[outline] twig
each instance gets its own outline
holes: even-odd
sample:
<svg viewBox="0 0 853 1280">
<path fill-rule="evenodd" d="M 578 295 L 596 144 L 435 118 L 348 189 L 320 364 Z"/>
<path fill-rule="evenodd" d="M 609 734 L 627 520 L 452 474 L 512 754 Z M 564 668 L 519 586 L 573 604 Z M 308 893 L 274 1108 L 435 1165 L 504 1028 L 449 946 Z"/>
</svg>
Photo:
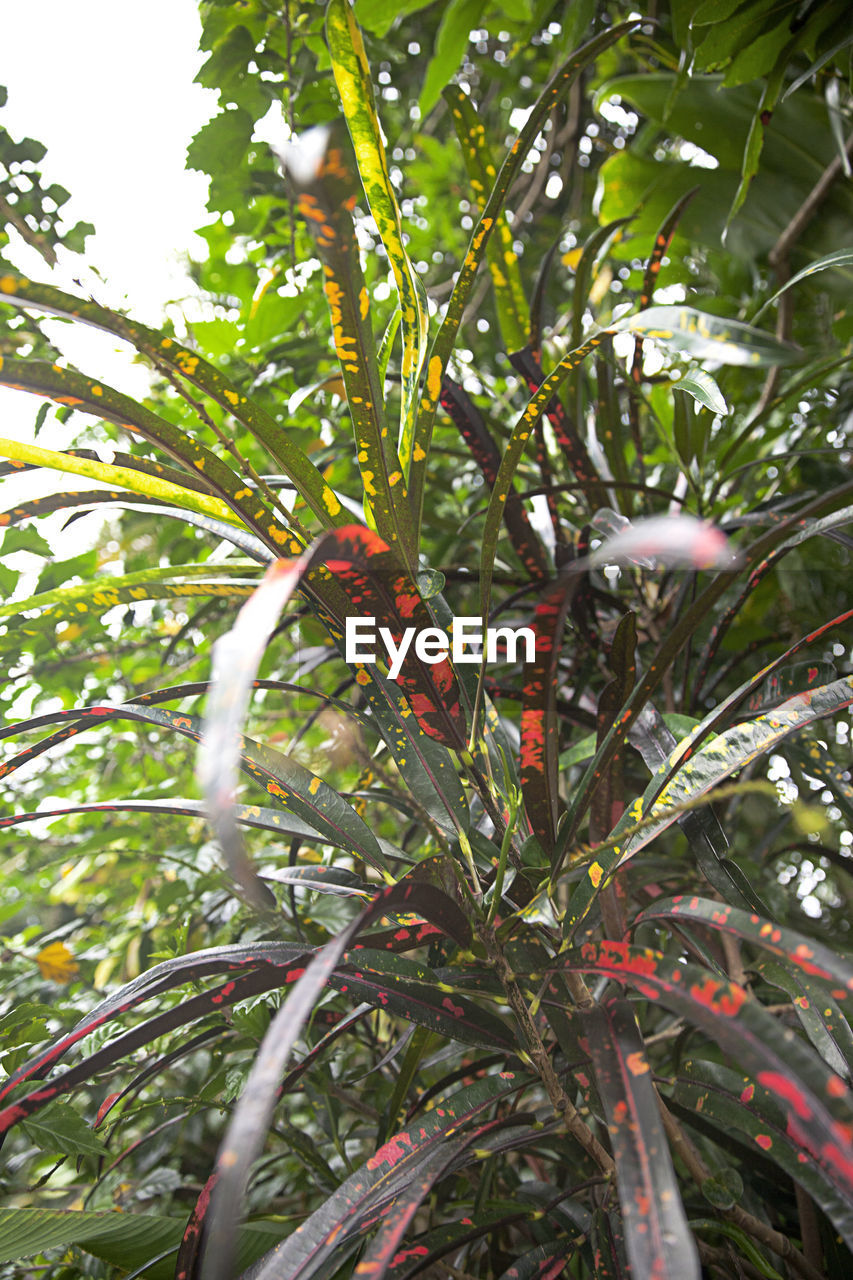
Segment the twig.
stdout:
<svg viewBox="0 0 853 1280">
<path fill-rule="evenodd" d="M 31 229 L 22 215 L 0 193 L 0 217 L 13 226 L 25 242 L 38 252 L 51 268 L 57 265 L 57 255 L 52 246 L 43 235 Z"/>
<path fill-rule="evenodd" d="M 543 1083 L 555 1112 L 563 1121 L 567 1129 L 604 1174 L 611 1177 L 616 1173 L 615 1165 L 611 1157 L 581 1117 L 558 1080 L 549 1055 L 543 1044 L 526 1003 L 492 929 L 482 925 L 478 927 L 478 934 L 501 981 L 511 1007 L 518 1021 L 527 1046 L 527 1056 Z"/>
</svg>

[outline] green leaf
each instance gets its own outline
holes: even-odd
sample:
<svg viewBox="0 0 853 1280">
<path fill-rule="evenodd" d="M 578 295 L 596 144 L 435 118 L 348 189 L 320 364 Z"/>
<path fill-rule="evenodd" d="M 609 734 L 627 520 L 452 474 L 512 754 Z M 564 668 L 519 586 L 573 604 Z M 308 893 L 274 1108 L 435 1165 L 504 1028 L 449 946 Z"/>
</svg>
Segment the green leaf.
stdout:
<svg viewBox="0 0 853 1280">
<path fill-rule="evenodd" d="M 769 334 L 748 325 L 687 307 L 673 306 L 654 306 L 615 324 L 612 331 L 638 333 L 670 350 L 729 365 L 757 366 L 794 363 L 802 358 L 802 353 L 790 345 L 779 342 Z"/>
<path fill-rule="evenodd" d="M 55 1102 L 24 1123 L 23 1127 L 32 1141 L 44 1151 L 69 1156 L 87 1155 L 102 1156 L 106 1154 L 106 1149 L 101 1139 L 95 1135 L 88 1123 L 69 1105 Z"/>
<path fill-rule="evenodd" d="M 509 352 L 519 351 L 528 341 L 527 308 L 518 257 L 513 247 L 514 237 L 505 213 L 501 210 L 496 219 L 496 237 L 489 240 L 486 251 L 504 348 Z M 470 97 L 455 85 L 448 85 L 441 93 L 448 104 L 473 190 L 480 206 L 484 206 L 489 192 L 497 177 L 497 170 L 486 138 L 485 129 Z"/>
<path fill-rule="evenodd" d="M 200 389 L 255 436 L 294 484 L 309 506 L 325 525 L 345 523 L 349 520 L 340 503 L 315 466 L 280 428 L 279 424 L 254 401 L 248 398 L 217 368 L 195 351 L 160 332 L 92 302 L 18 276 L 6 275 L 0 301 L 19 307 L 31 308 L 69 318 L 104 330 L 129 343 L 157 367 L 163 366 Z M 117 455 L 125 467 L 159 474 L 181 484 L 181 474 L 157 463 L 127 455 Z M 71 450 L 61 456 L 94 456 L 83 450 Z M 292 304 L 293 300 L 276 298 L 276 304 Z M 187 487 L 198 488 L 192 477 L 187 477 Z M 246 328 L 247 341 L 252 335 L 252 321 Z"/>
<path fill-rule="evenodd" d="M 690 395 L 699 404 L 708 409 L 716 415 L 727 416 L 730 410 L 715 380 L 705 371 L 701 369 L 693 369 L 681 376 L 673 387 Z"/>
<path fill-rule="evenodd" d="M 0 1208 L 0 1262 L 14 1262 L 43 1252 L 75 1245 L 125 1271 L 142 1267 L 167 1250 L 176 1250 L 182 1235 L 184 1220 L 160 1215 L 109 1211 L 90 1211 L 35 1208 Z M 242 1227 L 238 1258 L 241 1266 L 247 1266 L 282 1235 L 282 1223 L 257 1221 Z M 169 1280 L 174 1273 L 174 1259 L 170 1266 L 168 1262 L 146 1267 L 145 1274 L 153 1280 Z"/>
<path fill-rule="evenodd" d="M 439 99 L 442 89 L 459 67 L 469 43 L 471 29 L 478 27 L 480 18 L 485 7 L 485 0 L 449 0 L 444 9 L 435 42 L 435 51 L 427 66 L 418 105 L 422 116 L 426 116 Z"/>
<path fill-rule="evenodd" d="M 380 379 L 377 349 L 370 321 L 370 302 L 362 270 L 351 210 L 355 197 L 341 144 L 335 132 L 315 144 L 324 148 L 314 161 L 314 173 L 306 173 L 290 153 L 283 158 L 297 197 L 297 208 L 307 222 L 325 269 L 325 292 L 331 317 L 333 338 L 345 386 L 366 503 L 378 533 L 391 545 L 396 545 L 413 576 L 417 570 L 414 529 L 402 465 L 395 449 L 387 443 L 383 389 Z M 405 334 L 406 312 L 401 303 Z"/>
<path fill-rule="evenodd" d="M 632 19 L 608 30 L 584 44 L 558 69 L 532 107 L 527 120 L 509 150 L 478 222 L 474 229 L 442 323 L 433 341 L 426 364 L 427 374 L 420 405 L 410 485 L 416 510 L 421 508 L 432 433 L 443 380 L 474 279 L 486 250 L 498 214 L 503 210 L 507 194 L 544 121 L 571 86 L 597 57 L 638 25 L 639 19 Z"/>
<path fill-rule="evenodd" d="M 334 73 L 354 148 L 364 191 L 394 274 L 402 317 L 403 352 L 401 370 L 402 391 L 399 454 L 404 476 L 408 479 L 414 454 L 418 383 L 426 352 L 428 313 L 424 290 L 405 247 L 400 209 L 391 183 L 364 45 L 348 0 L 330 0 L 326 16 L 326 28 Z M 400 504 L 407 501 L 404 488 L 399 493 Z"/>
<path fill-rule="evenodd" d="M 398 18 L 404 18 L 413 13 L 429 7 L 435 0 L 355 0 L 355 14 L 360 25 L 382 37 L 385 37 Z"/>
<path fill-rule="evenodd" d="M 823 256 L 797 272 L 760 307 L 753 318 L 753 324 L 757 321 L 767 308 L 771 306 L 778 298 L 803 279 L 822 271 L 853 264 L 853 249 L 848 248 L 838 250 Z"/>
</svg>

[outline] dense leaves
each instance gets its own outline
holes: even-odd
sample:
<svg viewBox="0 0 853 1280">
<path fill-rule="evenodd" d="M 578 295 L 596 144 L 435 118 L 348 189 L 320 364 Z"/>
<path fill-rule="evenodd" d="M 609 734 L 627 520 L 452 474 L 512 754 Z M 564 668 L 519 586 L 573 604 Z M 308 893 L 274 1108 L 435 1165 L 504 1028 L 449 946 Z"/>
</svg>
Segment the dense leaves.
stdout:
<svg viewBox="0 0 853 1280">
<path fill-rule="evenodd" d="M 188 148 L 188 163 L 210 177 L 206 255 L 191 267 L 196 297 L 171 327 L 153 328 L 59 285 L 52 267 L 83 245 L 87 227 L 64 228 L 65 190 L 42 184 L 40 143 L 0 138 L 0 382 L 42 399 L 32 440 L 2 439 L 2 551 L 3 861 L 0 1122 L 5 1154 L 0 1274 L 105 1280 L 136 1274 L 182 1280 L 404 1277 L 848 1277 L 853 1246 L 850 704 L 853 686 L 845 579 L 851 543 L 850 41 L 842 0 L 618 6 L 415 0 L 272 5 L 202 4 L 203 82 L 220 104 Z M 105 331 L 151 369 L 150 393 L 140 400 L 67 362 L 48 316 Z M 90 534 L 70 556 L 62 540 L 83 520 Z"/>
</svg>

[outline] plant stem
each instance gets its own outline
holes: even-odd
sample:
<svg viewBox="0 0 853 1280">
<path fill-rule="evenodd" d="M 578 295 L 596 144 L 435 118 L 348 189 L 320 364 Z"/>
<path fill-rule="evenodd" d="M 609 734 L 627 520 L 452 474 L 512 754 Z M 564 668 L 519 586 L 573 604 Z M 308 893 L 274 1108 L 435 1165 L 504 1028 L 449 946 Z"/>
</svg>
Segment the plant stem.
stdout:
<svg viewBox="0 0 853 1280">
<path fill-rule="evenodd" d="M 517 1019 L 526 1043 L 528 1057 L 544 1085 L 555 1112 L 563 1121 L 568 1131 L 605 1175 L 612 1178 L 615 1174 L 615 1165 L 610 1155 L 588 1127 L 565 1092 L 554 1071 L 549 1054 L 542 1042 L 527 1005 L 497 940 L 494 930 L 486 925 L 479 925 L 478 934 L 500 979 L 510 1005 Z"/>
</svg>

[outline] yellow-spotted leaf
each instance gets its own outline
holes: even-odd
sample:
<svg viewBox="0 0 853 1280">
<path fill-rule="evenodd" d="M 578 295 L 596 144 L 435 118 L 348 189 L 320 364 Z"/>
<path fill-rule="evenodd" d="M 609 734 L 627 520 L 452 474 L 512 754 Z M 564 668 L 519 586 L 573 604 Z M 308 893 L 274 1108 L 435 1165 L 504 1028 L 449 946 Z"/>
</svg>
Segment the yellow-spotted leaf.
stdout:
<svg viewBox="0 0 853 1280">
<path fill-rule="evenodd" d="M 349 516 L 318 470 L 274 419 L 254 401 L 249 399 L 218 369 L 201 355 L 170 337 L 88 300 L 76 297 L 49 286 L 9 273 L 0 278 L 0 301 L 16 306 L 62 316 L 104 330 L 129 343 L 155 365 L 193 384 L 243 426 L 266 448 L 297 489 L 309 507 L 326 527 L 348 522 Z"/>
<path fill-rule="evenodd" d="M 353 144 L 364 190 L 395 277 L 402 316 L 403 351 L 401 372 L 402 384 L 400 455 L 404 473 L 408 477 L 413 457 L 418 383 L 426 350 L 428 315 L 424 290 L 405 247 L 400 211 L 390 178 L 363 41 L 348 0 L 330 0 L 327 12 L 326 27 L 334 74 Z"/>
</svg>

